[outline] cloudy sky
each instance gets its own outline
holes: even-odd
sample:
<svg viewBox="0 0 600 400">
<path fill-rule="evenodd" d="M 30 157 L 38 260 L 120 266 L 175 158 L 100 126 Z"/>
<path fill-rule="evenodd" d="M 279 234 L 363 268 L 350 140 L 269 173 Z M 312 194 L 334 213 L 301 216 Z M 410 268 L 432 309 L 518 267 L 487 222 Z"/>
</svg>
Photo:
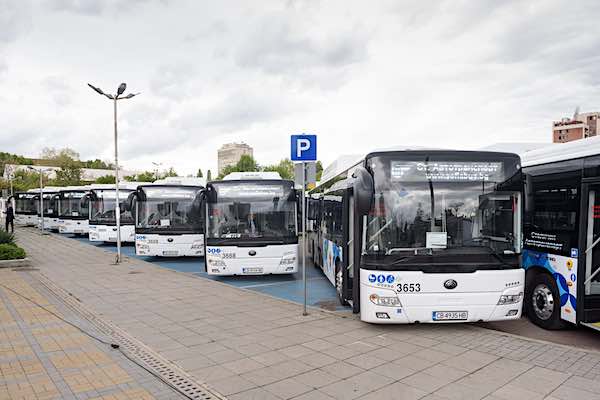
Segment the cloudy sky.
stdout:
<svg viewBox="0 0 600 400">
<path fill-rule="evenodd" d="M 108 100 L 92 92 L 86 85 L 88 81 L 113 92 L 120 82 L 127 82 L 129 89 L 142 95 L 120 103 L 120 149 L 123 162 L 128 168 L 150 168 L 153 160 L 187 175 L 200 168 L 216 170 L 216 149 L 225 142 L 243 141 L 253 146 L 258 163 L 267 164 L 289 156 L 289 134 L 307 132 L 319 134 L 319 157 L 326 165 L 338 155 L 403 144 L 477 149 L 490 143 L 511 141 L 550 142 L 552 120 L 571 115 L 577 105 L 583 111 L 600 110 L 600 2 L 594 1 L 391 1 L 339 1 L 60 0 L 0 0 L 0 150 L 38 157 L 43 147 L 73 147 L 84 158 L 110 159 L 112 152 L 112 108 Z"/>
</svg>

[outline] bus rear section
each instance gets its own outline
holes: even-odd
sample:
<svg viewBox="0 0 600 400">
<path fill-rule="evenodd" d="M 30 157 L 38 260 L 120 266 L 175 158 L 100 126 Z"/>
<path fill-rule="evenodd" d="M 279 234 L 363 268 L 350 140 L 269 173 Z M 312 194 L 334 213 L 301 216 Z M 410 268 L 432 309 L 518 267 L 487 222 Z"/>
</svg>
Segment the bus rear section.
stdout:
<svg viewBox="0 0 600 400">
<path fill-rule="evenodd" d="M 104 185 L 104 187 L 92 187 L 89 195 L 90 203 L 89 238 L 90 241 L 113 243 L 117 242 L 118 234 L 116 216 L 116 194 L 115 185 Z M 134 220 L 130 209 L 126 205 L 129 195 L 135 191 L 138 185 L 128 182 L 119 183 L 120 223 L 121 242 L 128 243 L 135 243 L 135 231 Z"/>
<path fill-rule="evenodd" d="M 130 197 L 133 201 L 130 206 L 134 210 L 135 226 L 135 240 L 136 254 L 142 256 L 176 257 L 187 256 L 204 256 L 204 221 L 201 204 L 201 196 L 204 188 L 198 184 L 194 185 L 163 182 L 156 182 L 152 184 L 139 186 L 134 196 Z"/>
<path fill-rule="evenodd" d="M 292 181 L 281 179 L 277 173 L 235 173 L 221 181 L 211 182 L 207 185 L 206 202 L 207 217 L 206 260 L 206 270 L 209 275 L 246 275 L 291 274 L 297 272 L 298 248 L 297 221 L 297 195 Z"/>
<path fill-rule="evenodd" d="M 89 231 L 89 201 L 87 197 L 88 189 L 82 187 L 60 190 L 58 203 L 59 207 L 58 224 L 60 233 L 64 234 L 87 235 Z"/>
<path fill-rule="evenodd" d="M 37 226 L 38 222 L 38 211 L 39 203 L 37 199 L 39 198 L 39 193 L 32 191 L 24 192 L 14 193 L 12 197 L 14 201 L 14 206 L 15 224 L 25 226 Z"/>
<path fill-rule="evenodd" d="M 323 271 L 331 271 L 342 304 L 351 304 L 354 312 L 359 312 L 363 321 L 374 323 L 437 323 L 511 320 L 520 318 L 524 291 L 524 271 L 520 268 L 519 257 L 521 250 L 521 194 L 520 163 L 518 155 L 504 153 L 433 150 L 405 150 L 370 153 L 362 162 L 333 179 L 336 183 L 323 191 L 321 224 L 324 228 L 321 235 Z"/>
</svg>

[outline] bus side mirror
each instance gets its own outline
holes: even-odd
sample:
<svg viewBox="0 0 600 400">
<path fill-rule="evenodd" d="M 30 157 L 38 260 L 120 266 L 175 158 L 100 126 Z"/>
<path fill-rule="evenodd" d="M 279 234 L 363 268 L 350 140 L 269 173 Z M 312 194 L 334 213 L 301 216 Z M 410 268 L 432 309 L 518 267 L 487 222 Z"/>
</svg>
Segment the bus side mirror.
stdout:
<svg viewBox="0 0 600 400">
<path fill-rule="evenodd" d="M 365 215 L 369 213 L 374 195 L 374 183 L 372 175 L 364 167 L 360 166 L 352 173 L 353 181 L 353 190 L 356 207 L 356 211 L 358 215 Z"/>
<path fill-rule="evenodd" d="M 133 203 L 136 196 L 136 192 L 133 192 L 129 194 L 124 204 L 124 207 L 125 211 L 131 212 L 132 211 L 134 207 Z"/>
<path fill-rule="evenodd" d="M 534 196 L 533 181 L 531 175 L 527 174 L 524 174 L 524 217 L 525 215 L 524 222 L 526 224 L 532 224 L 532 218 L 534 210 Z"/>
</svg>

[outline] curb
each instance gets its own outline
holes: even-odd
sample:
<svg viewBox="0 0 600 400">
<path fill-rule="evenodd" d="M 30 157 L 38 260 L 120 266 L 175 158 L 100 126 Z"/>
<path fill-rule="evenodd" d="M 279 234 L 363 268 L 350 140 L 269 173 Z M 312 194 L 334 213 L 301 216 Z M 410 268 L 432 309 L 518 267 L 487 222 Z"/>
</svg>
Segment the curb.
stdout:
<svg viewBox="0 0 600 400">
<path fill-rule="evenodd" d="M 13 268 L 30 267 L 31 263 L 29 258 L 23 258 L 25 259 L 4 260 L 0 260 L 0 268 Z"/>
</svg>

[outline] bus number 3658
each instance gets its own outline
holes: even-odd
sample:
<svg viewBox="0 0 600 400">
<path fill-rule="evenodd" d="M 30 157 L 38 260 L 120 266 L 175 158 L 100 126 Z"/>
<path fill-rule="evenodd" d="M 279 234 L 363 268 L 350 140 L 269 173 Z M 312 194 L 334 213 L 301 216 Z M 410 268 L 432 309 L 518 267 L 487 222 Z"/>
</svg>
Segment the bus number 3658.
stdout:
<svg viewBox="0 0 600 400">
<path fill-rule="evenodd" d="M 410 293 L 415 292 L 419 292 L 421 291 L 421 287 L 420 283 L 406 283 L 402 284 L 397 284 L 397 292 L 406 292 Z"/>
</svg>

